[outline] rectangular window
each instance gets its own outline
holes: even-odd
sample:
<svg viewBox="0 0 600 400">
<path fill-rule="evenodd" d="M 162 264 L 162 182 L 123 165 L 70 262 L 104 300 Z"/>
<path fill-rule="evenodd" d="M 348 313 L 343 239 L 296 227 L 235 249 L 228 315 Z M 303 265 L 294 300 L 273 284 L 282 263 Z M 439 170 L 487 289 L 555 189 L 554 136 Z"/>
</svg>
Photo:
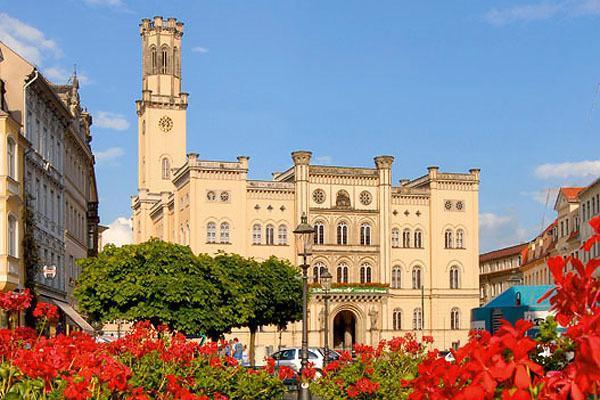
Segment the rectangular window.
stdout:
<svg viewBox="0 0 600 400">
<path fill-rule="evenodd" d="M 18 257 L 17 245 L 18 241 L 17 234 L 17 220 L 14 216 L 10 215 L 8 218 L 8 251 L 9 255 L 14 257 Z"/>
<path fill-rule="evenodd" d="M 48 189 L 46 185 L 43 185 L 43 212 L 44 216 L 48 217 Z"/>
</svg>

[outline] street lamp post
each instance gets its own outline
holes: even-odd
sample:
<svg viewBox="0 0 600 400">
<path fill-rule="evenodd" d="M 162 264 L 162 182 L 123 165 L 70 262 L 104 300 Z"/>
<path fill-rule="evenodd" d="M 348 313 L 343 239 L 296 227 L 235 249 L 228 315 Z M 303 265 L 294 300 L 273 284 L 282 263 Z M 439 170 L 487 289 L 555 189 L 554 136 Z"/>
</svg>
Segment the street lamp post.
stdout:
<svg viewBox="0 0 600 400">
<path fill-rule="evenodd" d="M 329 359 L 329 345 L 328 341 L 329 337 L 329 328 L 328 324 L 329 308 L 329 301 L 332 278 L 331 273 L 326 269 L 322 275 L 321 273 L 321 283 L 323 292 L 324 306 L 324 362 L 323 367 L 327 366 Z"/>
<path fill-rule="evenodd" d="M 303 290 L 303 307 L 302 330 L 301 366 L 300 373 L 301 377 L 304 370 L 308 365 L 308 279 L 307 273 L 309 266 L 307 259 L 312 253 L 312 249 L 314 232 L 314 228 L 307 223 L 307 217 L 304 212 L 301 218 L 301 222 L 294 231 L 296 238 L 297 254 L 302 257 L 302 262 L 301 266 L 302 270 Z M 308 389 L 309 385 L 301 382 L 298 394 L 298 400 L 310 400 L 310 393 Z"/>
</svg>

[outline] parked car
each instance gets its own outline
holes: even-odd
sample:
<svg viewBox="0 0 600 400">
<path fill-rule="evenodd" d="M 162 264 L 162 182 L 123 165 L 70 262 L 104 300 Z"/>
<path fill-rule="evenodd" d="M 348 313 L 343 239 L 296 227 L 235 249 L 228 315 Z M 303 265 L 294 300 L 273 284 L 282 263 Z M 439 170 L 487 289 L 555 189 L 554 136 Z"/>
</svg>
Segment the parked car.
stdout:
<svg viewBox="0 0 600 400">
<path fill-rule="evenodd" d="M 286 366 L 291 368 L 298 373 L 301 367 L 301 348 L 296 347 L 294 348 L 285 348 L 276 352 L 271 356 L 275 361 L 277 366 Z M 324 363 L 324 349 L 322 348 L 311 347 L 308 351 L 308 359 L 313 365 L 315 369 L 322 370 Z M 338 359 L 340 355 L 334 350 L 329 350 L 329 355 L 328 360 L 333 361 Z"/>
</svg>

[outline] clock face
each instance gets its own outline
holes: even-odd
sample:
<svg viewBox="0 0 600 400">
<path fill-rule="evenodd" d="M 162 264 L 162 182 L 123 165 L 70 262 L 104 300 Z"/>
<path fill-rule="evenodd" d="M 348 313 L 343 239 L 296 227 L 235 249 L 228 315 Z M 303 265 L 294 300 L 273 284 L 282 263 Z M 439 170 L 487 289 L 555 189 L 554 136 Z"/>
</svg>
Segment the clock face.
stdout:
<svg viewBox="0 0 600 400">
<path fill-rule="evenodd" d="M 167 116 L 163 116 L 159 119 L 158 124 L 160 129 L 164 132 L 169 132 L 173 127 L 173 122 L 171 118 Z"/>
<path fill-rule="evenodd" d="M 445 207 L 448 211 L 449 210 L 452 208 L 452 201 L 448 200 L 446 201 L 445 202 Z"/>
</svg>

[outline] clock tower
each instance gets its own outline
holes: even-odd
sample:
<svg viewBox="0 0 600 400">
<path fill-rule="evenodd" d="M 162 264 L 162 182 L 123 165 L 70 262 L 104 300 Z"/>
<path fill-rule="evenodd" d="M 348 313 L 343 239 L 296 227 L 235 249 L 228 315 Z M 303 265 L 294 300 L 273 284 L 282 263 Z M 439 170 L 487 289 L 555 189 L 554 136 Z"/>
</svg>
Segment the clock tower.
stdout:
<svg viewBox="0 0 600 400">
<path fill-rule="evenodd" d="M 164 19 L 156 15 L 153 20 L 143 19 L 140 25 L 140 31 L 142 43 L 142 98 L 136 101 L 138 119 L 138 187 L 140 192 L 155 193 L 172 190 L 172 170 L 181 166 L 186 162 L 186 111 L 188 104 L 188 94 L 181 91 L 181 40 L 183 33 L 183 23 L 173 18 Z"/>
</svg>

